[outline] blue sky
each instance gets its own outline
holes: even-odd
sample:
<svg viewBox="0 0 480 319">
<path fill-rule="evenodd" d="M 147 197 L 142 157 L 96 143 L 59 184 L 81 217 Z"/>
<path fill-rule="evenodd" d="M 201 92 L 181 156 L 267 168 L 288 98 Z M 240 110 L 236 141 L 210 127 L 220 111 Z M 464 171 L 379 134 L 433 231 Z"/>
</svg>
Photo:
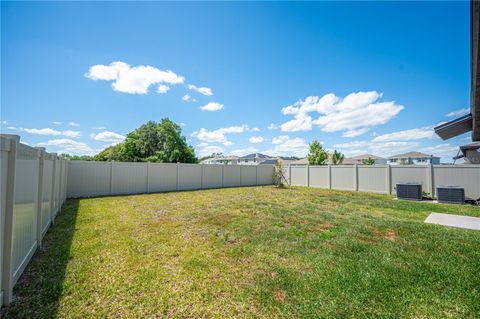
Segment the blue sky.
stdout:
<svg viewBox="0 0 480 319">
<path fill-rule="evenodd" d="M 189 3 L 123 2 L 1 3 L 1 133 L 19 134 L 24 142 L 45 147 L 51 151 L 93 155 L 108 145 L 119 142 L 125 134 L 147 121 L 168 117 L 181 124 L 183 132 L 199 156 L 219 151 L 228 154 L 244 154 L 258 151 L 272 155 L 305 155 L 310 141 L 318 139 L 329 149 L 339 149 L 348 155 L 368 153 L 384 156 L 413 150 L 441 156 L 445 162 L 456 154 L 458 146 L 469 142 L 470 135 L 466 134 L 445 142 L 435 137 L 431 127 L 461 114 L 469 107 L 469 2 L 375 2 L 229 3 L 225 2 Z"/>
</svg>

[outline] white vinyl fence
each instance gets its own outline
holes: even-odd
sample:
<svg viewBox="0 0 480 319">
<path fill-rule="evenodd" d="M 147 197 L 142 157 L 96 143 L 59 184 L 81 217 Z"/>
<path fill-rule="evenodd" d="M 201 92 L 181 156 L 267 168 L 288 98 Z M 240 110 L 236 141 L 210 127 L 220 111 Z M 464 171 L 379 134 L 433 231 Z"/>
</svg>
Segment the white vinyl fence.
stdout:
<svg viewBox="0 0 480 319">
<path fill-rule="evenodd" d="M 1 168 L 0 183 L 1 191 L 0 250 L 0 296 L 1 304 L 6 305 L 11 302 L 13 287 L 37 248 L 41 246 L 43 236 L 53 222 L 67 197 L 84 197 L 108 195 L 146 193 L 273 184 L 274 165 L 213 165 L 72 161 L 68 161 L 52 153 L 46 153 L 44 148 L 34 148 L 20 143 L 20 136 L 3 134 L 0 137 Z M 423 190 L 435 196 L 435 186 L 444 185 L 464 186 L 467 199 L 480 199 L 480 165 L 391 166 L 387 165 L 368 166 L 364 165 L 326 165 L 324 166 L 288 166 L 284 168 L 288 182 L 293 185 L 357 191 L 374 192 L 392 194 L 397 182 L 417 182 L 422 184 Z"/>
<path fill-rule="evenodd" d="M 465 198 L 475 200 L 480 198 L 480 165 L 430 165 L 418 166 L 362 165 L 334 165 L 312 166 L 307 165 L 305 166 L 286 166 L 283 168 L 287 180 L 290 185 L 297 186 L 306 186 L 342 190 L 383 193 L 390 194 L 395 192 L 396 184 L 400 182 L 412 182 L 421 183 L 423 191 L 429 193 L 432 197 L 436 196 L 436 187 L 441 186 L 460 186 L 465 188 Z"/>
<path fill-rule="evenodd" d="M 69 181 L 67 187 L 67 197 L 84 197 L 110 195 L 146 193 L 203 189 L 244 186 L 268 185 L 273 183 L 274 165 L 217 165 L 185 164 L 130 162 L 106 162 L 84 161 L 69 161 Z"/>
<path fill-rule="evenodd" d="M 1 169 L 0 184 L 1 191 L 0 254 L 0 303 L 6 305 L 12 301 L 12 289 L 36 250 L 40 246 L 44 235 L 55 218 L 66 198 L 67 161 L 54 154 L 46 153 L 44 148 L 35 148 L 19 143 L 19 136 L 3 134 L 0 137 Z"/>
</svg>

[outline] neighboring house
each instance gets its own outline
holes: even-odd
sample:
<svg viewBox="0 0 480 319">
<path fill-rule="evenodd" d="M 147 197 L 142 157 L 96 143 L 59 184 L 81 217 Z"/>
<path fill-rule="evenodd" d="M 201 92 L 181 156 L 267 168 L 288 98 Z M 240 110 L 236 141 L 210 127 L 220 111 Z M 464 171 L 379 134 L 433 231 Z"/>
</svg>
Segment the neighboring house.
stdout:
<svg viewBox="0 0 480 319">
<path fill-rule="evenodd" d="M 236 156 L 230 156 L 226 157 L 224 156 L 220 156 L 218 157 L 214 157 L 206 159 L 200 162 L 200 164 L 232 164 L 234 165 L 238 163 L 238 157 Z"/>
<path fill-rule="evenodd" d="M 267 160 L 276 159 L 272 157 L 264 154 L 258 153 L 253 153 L 238 158 L 238 163 L 244 165 L 257 165 Z"/>
<path fill-rule="evenodd" d="M 307 157 L 303 158 L 298 160 L 290 161 L 289 162 L 288 164 L 285 165 L 307 165 L 309 164 L 308 159 Z M 344 158 L 343 163 L 342 161 L 341 165 L 352 165 L 356 163 L 356 161 L 348 158 Z M 329 153 L 327 162 L 325 163 L 326 165 L 331 164 L 333 164 L 332 159 L 332 155 L 333 154 Z"/>
<path fill-rule="evenodd" d="M 371 154 L 364 154 L 356 156 L 349 158 L 349 160 L 351 160 L 355 161 L 359 164 L 362 164 L 364 160 L 368 160 L 370 158 L 374 160 L 375 162 L 376 163 L 374 164 L 383 165 L 387 164 L 387 159 Z"/>
<path fill-rule="evenodd" d="M 461 154 L 453 158 L 455 160 L 459 159 L 464 158 L 465 162 L 465 164 L 480 164 L 480 142 L 473 142 L 475 143 L 468 144 L 460 147 L 460 150 Z"/>
<path fill-rule="evenodd" d="M 426 154 L 419 152 L 407 152 L 409 153 L 399 154 L 388 158 L 387 164 L 394 165 L 421 165 L 436 164 L 440 164 L 440 158 L 435 156 Z"/>
</svg>

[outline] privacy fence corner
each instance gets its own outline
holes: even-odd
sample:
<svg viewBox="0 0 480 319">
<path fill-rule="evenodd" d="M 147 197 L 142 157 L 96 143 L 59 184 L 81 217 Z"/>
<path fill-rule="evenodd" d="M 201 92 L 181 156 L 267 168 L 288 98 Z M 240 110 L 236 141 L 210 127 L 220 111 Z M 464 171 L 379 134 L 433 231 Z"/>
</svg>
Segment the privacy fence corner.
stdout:
<svg viewBox="0 0 480 319">
<path fill-rule="evenodd" d="M 43 237 L 55 218 L 66 198 L 67 172 L 68 161 L 54 154 L 45 152 L 45 148 L 36 148 L 20 143 L 20 137 L 16 135 L 0 134 L 1 167 L 1 186 L 0 261 L 0 294 L 2 305 L 8 305 L 12 300 L 13 287 L 27 265 L 36 250 L 41 244 Z"/>
</svg>

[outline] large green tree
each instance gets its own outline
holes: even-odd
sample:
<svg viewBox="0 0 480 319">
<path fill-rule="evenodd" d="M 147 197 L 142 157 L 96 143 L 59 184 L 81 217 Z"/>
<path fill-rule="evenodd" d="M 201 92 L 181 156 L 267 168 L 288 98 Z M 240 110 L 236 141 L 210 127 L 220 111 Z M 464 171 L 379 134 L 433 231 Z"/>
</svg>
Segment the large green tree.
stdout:
<svg viewBox="0 0 480 319">
<path fill-rule="evenodd" d="M 194 150 L 191 146 L 187 144 L 184 136 L 182 136 L 180 126 L 175 123 L 168 118 L 164 118 L 158 123 L 154 121 L 150 121 L 142 125 L 133 131 L 128 133 L 124 142 L 114 146 L 110 146 L 95 156 L 95 160 L 106 161 L 132 161 L 136 162 L 143 161 L 171 163 L 177 162 L 188 163 L 195 163 L 198 161 L 195 155 Z"/>
<path fill-rule="evenodd" d="M 307 157 L 310 165 L 325 165 L 325 164 L 328 159 L 328 154 L 327 152 L 317 140 L 314 140 L 310 145 L 310 149 L 309 153 Z"/>
</svg>

